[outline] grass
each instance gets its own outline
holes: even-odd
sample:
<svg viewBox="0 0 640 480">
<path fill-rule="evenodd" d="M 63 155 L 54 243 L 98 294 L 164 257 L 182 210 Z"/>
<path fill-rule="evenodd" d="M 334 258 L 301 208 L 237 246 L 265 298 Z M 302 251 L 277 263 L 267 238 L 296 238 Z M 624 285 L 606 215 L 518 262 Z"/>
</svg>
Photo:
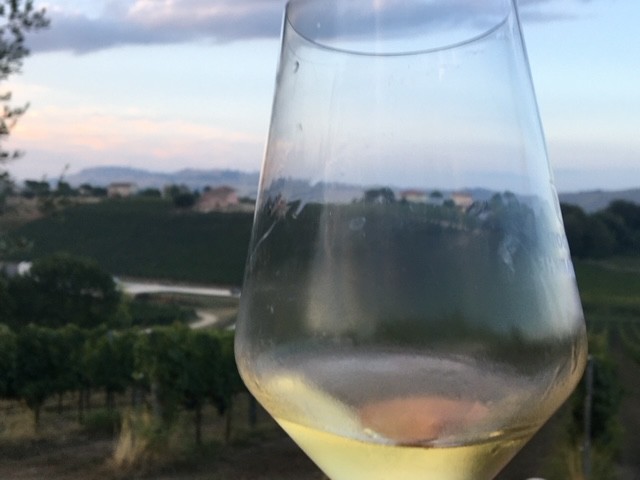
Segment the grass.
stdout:
<svg viewBox="0 0 640 480">
<path fill-rule="evenodd" d="M 614 262 L 577 261 L 574 263 L 577 278 L 581 294 L 592 296 L 603 299 L 622 298 L 640 298 L 640 269 L 636 270 L 631 268 L 626 269 L 622 258 Z M 633 265 L 636 259 L 632 257 L 626 261 L 628 265 Z"/>
<path fill-rule="evenodd" d="M 116 409 L 110 412 L 103 408 L 104 400 L 102 392 L 92 395 L 93 408 L 85 413 L 85 419 L 81 425 L 78 421 L 74 395 L 64 396 L 62 412 L 58 410 L 57 399 L 51 399 L 44 405 L 40 431 L 34 432 L 31 413 L 23 405 L 13 401 L 0 401 L 0 478 L 85 480 L 102 479 L 118 480 L 146 478 L 164 479 L 213 478 L 212 474 L 227 462 L 242 466 L 238 460 L 249 450 L 260 450 L 265 442 L 284 437 L 271 418 L 261 409 L 258 413 L 258 423 L 254 429 L 248 425 L 248 397 L 242 394 L 236 397 L 232 411 L 233 423 L 231 442 L 226 446 L 224 442 L 226 418 L 219 415 L 213 406 L 209 405 L 204 410 L 203 445 L 195 445 L 192 412 L 183 411 L 170 431 L 160 434 L 154 430 L 148 410 L 141 408 L 135 410 L 130 407 L 130 392 L 116 397 Z M 123 420 L 114 432 L 112 422 L 119 417 Z M 221 478 L 235 478 L 224 474 Z M 250 458 L 244 461 L 251 466 Z"/>
<path fill-rule="evenodd" d="M 616 263 L 610 262 L 576 261 L 575 268 L 581 297 L 587 321 L 593 320 L 604 321 L 608 323 L 624 321 L 640 321 L 640 271 L 629 267 L 638 259 L 632 258 L 625 262 L 619 258 Z"/>
</svg>

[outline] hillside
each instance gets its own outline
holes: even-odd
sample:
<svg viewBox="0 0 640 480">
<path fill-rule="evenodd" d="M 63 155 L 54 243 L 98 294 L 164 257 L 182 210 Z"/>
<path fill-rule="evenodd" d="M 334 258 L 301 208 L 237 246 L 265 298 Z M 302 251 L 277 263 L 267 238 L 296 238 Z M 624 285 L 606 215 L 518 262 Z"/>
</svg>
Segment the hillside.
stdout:
<svg viewBox="0 0 640 480">
<path fill-rule="evenodd" d="M 598 190 L 569 193 L 560 193 L 560 202 L 579 206 L 588 213 L 592 213 L 604 209 L 614 200 L 625 200 L 640 205 L 640 188 L 615 191 L 608 191 Z"/>
<path fill-rule="evenodd" d="M 76 187 L 86 183 L 95 186 L 105 186 L 117 182 L 129 182 L 134 183 L 140 188 L 162 188 L 168 184 L 184 185 L 191 189 L 196 189 L 200 190 L 207 186 L 214 187 L 225 185 L 229 186 L 237 190 L 240 196 L 246 196 L 255 197 L 260 175 L 256 172 L 243 172 L 235 170 L 227 170 L 219 169 L 205 170 L 185 169 L 174 172 L 155 172 L 127 167 L 111 166 L 89 168 L 68 176 L 66 180 L 69 184 Z"/>
<path fill-rule="evenodd" d="M 258 172 L 244 172 L 235 170 L 215 169 L 207 170 L 185 169 L 174 172 L 155 172 L 127 167 L 113 166 L 87 168 L 65 178 L 71 185 L 76 187 L 82 184 L 90 184 L 96 186 L 106 186 L 114 182 L 133 182 L 140 188 L 162 188 L 167 185 L 174 184 L 184 185 L 191 189 L 200 190 L 207 186 L 214 187 L 227 185 L 237 190 L 240 196 L 255 198 L 258 186 L 259 176 Z M 604 209 L 614 200 L 624 200 L 640 204 L 640 188 L 612 191 L 599 190 L 559 193 L 561 202 L 579 206 L 588 213 Z M 363 188 L 344 184 L 343 188 L 345 195 L 349 194 L 357 196 L 353 192 L 361 192 Z M 487 190 L 471 188 L 475 198 L 484 198 L 487 194 Z M 308 182 L 300 182 L 303 187 L 308 188 Z"/>
<path fill-rule="evenodd" d="M 13 260 L 27 260 L 58 251 L 65 251 L 94 258 L 101 266 L 114 275 L 176 280 L 212 284 L 237 285 L 241 283 L 253 216 L 248 213 L 210 213 L 176 212 L 168 202 L 161 200 L 139 199 L 123 199 L 91 204 L 83 204 L 65 209 L 52 216 L 35 220 L 12 231 L 12 235 L 26 238 L 33 244 L 30 249 L 13 255 Z"/>
</svg>

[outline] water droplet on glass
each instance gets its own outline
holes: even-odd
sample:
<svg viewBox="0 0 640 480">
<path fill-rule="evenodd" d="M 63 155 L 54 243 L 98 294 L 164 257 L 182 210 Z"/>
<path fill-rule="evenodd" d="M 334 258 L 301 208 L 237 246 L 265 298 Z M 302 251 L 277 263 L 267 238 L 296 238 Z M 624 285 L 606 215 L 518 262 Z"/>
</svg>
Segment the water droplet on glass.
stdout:
<svg viewBox="0 0 640 480">
<path fill-rule="evenodd" d="M 364 217 L 357 217 L 352 219 L 351 219 L 349 223 L 349 229 L 353 231 L 357 231 L 361 230 L 364 226 L 366 222 L 366 218 Z"/>
</svg>

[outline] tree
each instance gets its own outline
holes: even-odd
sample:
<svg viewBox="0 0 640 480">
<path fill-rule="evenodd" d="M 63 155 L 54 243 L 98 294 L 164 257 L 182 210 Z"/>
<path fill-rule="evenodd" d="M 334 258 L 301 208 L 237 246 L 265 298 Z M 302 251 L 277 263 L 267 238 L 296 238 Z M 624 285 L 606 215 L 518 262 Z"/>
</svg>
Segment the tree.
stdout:
<svg viewBox="0 0 640 480">
<path fill-rule="evenodd" d="M 42 198 L 47 197 L 51 195 L 51 187 L 48 181 L 25 180 L 22 195 L 27 198 L 35 198 L 33 197 Z"/>
<path fill-rule="evenodd" d="M 583 242 L 585 246 L 586 255 L 591 258 L 604 258 L 610 256 L 614 253 L 616 246 L 616 239 L 614 235 L 600 217 L 592 215 L 587 219 Z"/>
<path fill-rule="evenodd" d="M 15 378 L 15 392 L 18 398 L 22 399 L 33 413 L 35 426 L 38 429 L 41 407 L 46 399 L 55 392 L 63 366 L 63 360 L 67 353 L 60 333 L 56 330 L 30 324 L 17 335 Z"/>
<path fill-rule="evenodd" d="M 587 227 L 587 222 L 588 218 L 585 212 L 578 206 L 567 204 L 561 204 L 561 209 L 565 231 L 572 256 L 583 259 L 586 255 L 585 234 Z"/>
<path fill-rule="evenodd" d="M 197 199 L 197 195 L 195 193 L 187 192 L 177 194 L 173 198 L 173 203 L 176 208 L 187 209 L 191 207 L 196 203 Z"/>
<path fill-rule="evenodd" d="M 623 200 L 615 200 L 605 210 L 596 214 L 608 228 L 615 238 L 616 244 L 616 253 L 624 255 L 627 254 L 636 255 L 640 254 L 640 206 Z"/>
<path fill-rule="evenodd" d="M 572 255 L 578 258 L 603 258 L 609 256 L 615 252 L 618 242 L 615 225 L 618 218 L 607 212 L 588 215 L 578 206 L 563 204 L 561 206 L 565 230 Z"/>
<path fill-rule="evenodd" d="M 95 261 L 62 253 L 58 253 L 35 260 L 29 273 L 23 277 L 13 279 L 9 285 L 10 291 L 16 306 L 16 329 L 31 322 L 50 327 L 61 327 L 68 324 L 74 324 L 83 328 L 92 328 L 102 324 L 116 321 L 121 296 L 112 277 L 101 269 Z"/>
<path fill-rule="evenodd" d="M 138 194 L 138 196 L 148 198 L 158 198 L 158 199 L 162 197 L 162 193 L 159 189 L 155 188 L 148 188 L 141 190 Z"/>
<path fill-rule="evenodd" d="M 20 72 L 24 59 L 30 53 L 25 44 L 25 33 L 36 31 L 48 27 L 49 23 L 45 9 L 36 9 L 32 0 L 0 0 L 0 81 L 6 80 L 11 75 Z M 0 102 L 4 105 L 0 115 L 0 142 L 6 138 L 17 121 L 24 113 L 29 105 L 14 107 L 10 106 L 11 92 L 0 94 Z M 16 152 L 10 152 L 0 148 L 0 163 L 20 155 Z"/>
<path fill-rule="evenodd" d="M 44 9 L 37 10 L 33 4 L 33 0 L 0 0 L 0 81 L 6 80 L 10 75 L 20 72 L 24 58 L 28 55 L 29 51 L 25 45 L 25 33 L 39 30 L 45 28 L 49 25 L 49 21 L 46 17 Z M 28 105 L 16 107 L 11 105 L 11 92 L 0 92 L 0 165 L 20 156 L 20 152 L 4 150 L 2 143 L 9 135 L 14 125 L 27 109 Z M 8 173 L 0 168 L 0 214 L 4 212 L 7 198 L 13 189 L 13 183 Z M 12 245 L 4 239 L 0 243 L 0 253 L 11 249 Z"/>
<path fill-rule="evenodd" d="M 363 199 L 365 203 L 384 204 L 389 204 L 395 202 L 395 194 L 390 188 L 386 187 L 382 187 L 366 190 L 364 193 L 364 197 Z"/>
</svg>

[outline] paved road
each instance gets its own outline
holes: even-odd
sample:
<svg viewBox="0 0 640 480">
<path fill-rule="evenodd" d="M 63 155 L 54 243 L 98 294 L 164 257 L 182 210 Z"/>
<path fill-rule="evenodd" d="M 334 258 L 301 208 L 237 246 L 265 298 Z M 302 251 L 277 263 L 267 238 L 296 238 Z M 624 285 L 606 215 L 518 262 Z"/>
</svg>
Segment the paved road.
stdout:
<svg viewBox="0 0 640 480">
<path fill-rule="evenodd" d="M 196 312 L 198 320 L 189 324 L 192 329 L 199 329 L 215 325 L 219 320 L 218 316 L 206 310 L 198 309 Z"/>
<path fill-rule="evenodd" d="M 154 282 L 128 281 L 123 280 L 115 281 L 124 292 L 132 295 L 136 295 L 146 293 L 178 293 L 198 295 L 224 297 L 233 297 L 238 295 L 233 289 L 217 287 L 203 287 L 180 285 L 165 284 Z"/>
</svg>

